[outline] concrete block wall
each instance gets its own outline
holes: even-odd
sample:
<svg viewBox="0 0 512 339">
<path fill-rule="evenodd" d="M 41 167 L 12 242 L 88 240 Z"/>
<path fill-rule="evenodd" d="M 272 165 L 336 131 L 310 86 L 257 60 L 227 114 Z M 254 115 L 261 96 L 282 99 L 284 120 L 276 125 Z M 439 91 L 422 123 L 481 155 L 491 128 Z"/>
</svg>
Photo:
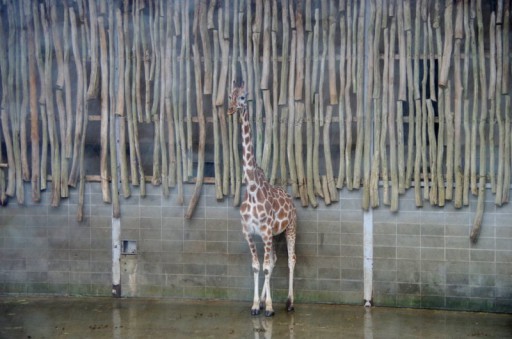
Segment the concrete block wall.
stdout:
<svg viewBox="0 0 512 339">
<path fill-rule="evenodd" d="M 373 301 L 378 306 L 416 307 L 503 312 L 512 312 L 512 206 L 495 207 L 489 191 L 482 233 L 477 244 L 471 244 L 468 237 L 474 214 L 476 199 L 471 199 L 471 206 L 456 211 L 449 202 L 444 209 L 426 205 L 420 209 L 415 208 L 413 191 L 401 196 L 399 213 L 391 213 L 385 206 L 372 211 L 374 224 Z M 147 196 L 141 199 L 136 191 L 129 199 L 121 199 L 121 239 L 136 243 L 136 254 L 123 254 L 121 258 L 122 296 L 244 300 L 252 299 L 252 277 L 249 251 L 240 229 L 239 213 L 230 199 L 220 202 L 216 201 L 213 186 L 206 185 L 193 218 L 189 220 L 183 218 L 186 207 L 178 204 L 173 193 L 168 199 L 162 196 L 160 188 L 147 185 Z M 87 187 L 85 219 L 83 223 L 76 223 L 76 191 L 57 208 L 48 207 L 48 193 L 43 194 L 42 203 L 20 206 L 13 202 L 8 206 L 0 208 L 0 294 L 42 294 L 111 296 L 111 207 L 102 203 L 99 184 L 89 183 Z M 295 280 L 295 294 L 297 302 L 363 304 L 363 212 L 360 207 L 361 192 L 342 190 L 339 202 L 314 209 L 298 207 L 297 262 Z M 279 237 L 277 246 L 278 258 L 272 281 L 273 297 L 277 307 L 286 300 L 288 284 L 286 244 L 284 237 Z M 185 202 L 189 201 L 193 186 L 185 185 Z"/>
</svg>

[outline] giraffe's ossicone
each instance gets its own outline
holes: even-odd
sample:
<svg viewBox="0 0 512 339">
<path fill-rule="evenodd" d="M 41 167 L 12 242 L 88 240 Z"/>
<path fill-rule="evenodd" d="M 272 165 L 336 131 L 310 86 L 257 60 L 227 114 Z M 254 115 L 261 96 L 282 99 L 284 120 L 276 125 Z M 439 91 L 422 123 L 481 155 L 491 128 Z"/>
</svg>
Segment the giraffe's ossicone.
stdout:
<svg viewBox="0 0 512 339">
<path fill-rule="evenodd" d="M 286 237 L 288 253 L 289 281 L 289 291 L 286 307 L 289 312 L 294 309 L 293 285 L 294 271 L 296 261 L 295 248 L 297 214 L 292 198 L 283 188 L 274 186 L 267 181 L 263 170 L 257 166 L 254 155 L 249 117 L 247 106 L 247 95 L 243 82 L 237 85 L 234 81 L 229 100 L 228 114 L 232 115 L 236 113 L 240 114 L 242 125 L 243 166 L 244 178 L 246 186 L 246 193 L 240 208 L 242 223 L 242 231 L 248 243 L 252 256 L 252 265 L 254 277 L 254 296 L 251 314 L 256 315 L 260 314 L 260 309 L 265 308 L 265 316 L 274 316 L 274 311 L 272 305 L 270 286 L 270 278 L 277 259 L 273 240 L 274 236 L 284 232 Z M 260 236 L 264 245 L 263 270 L 265 277 L 261 295 L 259 295 L 259 279 L 260 265 L 257 250 L 253 239 L 254 235 Z"/>
</svg>

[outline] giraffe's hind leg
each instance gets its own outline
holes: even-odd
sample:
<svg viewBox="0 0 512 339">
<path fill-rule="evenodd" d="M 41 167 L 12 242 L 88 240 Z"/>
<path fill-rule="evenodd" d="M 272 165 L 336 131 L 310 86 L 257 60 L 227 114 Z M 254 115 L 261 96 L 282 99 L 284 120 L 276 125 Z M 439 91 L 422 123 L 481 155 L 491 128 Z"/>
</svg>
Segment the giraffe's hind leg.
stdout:
<svg viewBox="0 0 512 339">
<path fill-rule="evenodd" d="M 267 287 L 265 283 L 266 283 L 266 279 L 262 289 L 260 300 L 260 308 L 261 310 L 265 309 L 265 304 Z M 272 261 L 271 266 L 274 268 L 277 260 L 275 241 L 273 241 L 272 244 L 271 248 L 271 252 L 270 257 Z"/>
<path fill-rule="evenodd" d="M 258 290 L 259 288 L 258 283 L 259 285 L 259 276 L 260 264 L 258 258 L 257 250 L 253 238 L 252 234 L 244 232 L 245 237 L 250 249 L 252 257 L 252 266 L 254 278 L 254 290 L 253 303 L 251 309 L 251 315 L 260 315 L 259 301 L 260 302 Z"/>
<path fill-rule="evenodd" d="M 286 230 L 286 236 L 288 255 L 289 279 L 289 288 L 288 299 L 286 303 L 286 308 L 288 312 L 294 311 L 294 294 L 293 290 L 294 272 L 295 265 L 296 261 L 295 246 L 296 237 L 295 222 L 292 222 Z"/>
</svg>

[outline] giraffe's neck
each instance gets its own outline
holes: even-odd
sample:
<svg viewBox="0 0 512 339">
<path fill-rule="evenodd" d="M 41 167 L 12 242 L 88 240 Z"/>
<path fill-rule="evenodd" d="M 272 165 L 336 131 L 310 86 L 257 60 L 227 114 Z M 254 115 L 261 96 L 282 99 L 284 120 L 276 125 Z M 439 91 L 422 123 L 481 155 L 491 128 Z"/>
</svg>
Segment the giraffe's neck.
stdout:
<svg viewBox="0 0 512 339">
<path fill-rule="evenodd" d="M 255 161 L 253 142 L 252 144 L 251 130 L 247 105 L 245 105 L 241 111 L 242 125 L 242 135 L 243 157 L 243 165 L 244 177 L 247 184 L 255 181 L 255 176 L 254 172 L 256 168 L 256 159 Z"/>
</svg>

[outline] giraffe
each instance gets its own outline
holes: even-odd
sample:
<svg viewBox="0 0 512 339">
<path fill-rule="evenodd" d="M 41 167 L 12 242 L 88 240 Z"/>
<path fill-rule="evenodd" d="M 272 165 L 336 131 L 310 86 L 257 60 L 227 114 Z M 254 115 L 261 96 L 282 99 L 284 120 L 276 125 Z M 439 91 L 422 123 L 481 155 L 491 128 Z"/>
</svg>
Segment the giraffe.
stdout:
<svg viewBox="0 0 512 339">
<path fill-rule="evenodd" d="M 274 246 L 273 237 L 284 232 L 286 237 L 288 256 L 289 278 L 289 290 L 286 305 L 287 311 L 294 311 L 293 281 L 296 259 L 295 250 L 296 228 L 296 210 L 291 196 L 282 188 L 271 185 L 266 179 L 263 170 L 257 166 L 254 154 L 244 83 L 237 84 L 233 81 L 233 88 L 229 98 L 228 114 L 232 115 L 237 112 L 241 112 L 242 126 L 243 168 L 244 178 L 246 185 L 246 193 L 240 208 L 242 223 L 242 231 L 251 251 L 252 259 L 252 266 L 254 277 L 254 296 L 251 311 L 251 315 L 258 315 L 261 309 L 265 308 L 265 316 L 269 317 L 274 315 L 272 304 L 270 285 L 270 278 L 277 259 Z M 264 282 L 260 298 L 258 291 L 258 286 L 260 266 L 257 250 L 253 238 L 254 234 L 260 236 L 264 245 L 263 269 L 264 275 Z"/>
</svg>

